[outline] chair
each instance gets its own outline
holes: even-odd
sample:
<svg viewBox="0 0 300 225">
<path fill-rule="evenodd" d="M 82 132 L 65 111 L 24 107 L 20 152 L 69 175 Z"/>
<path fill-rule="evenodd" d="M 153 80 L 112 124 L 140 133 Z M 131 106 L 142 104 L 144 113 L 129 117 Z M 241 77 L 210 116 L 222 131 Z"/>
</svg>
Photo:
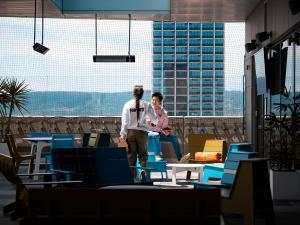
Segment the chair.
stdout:
<svg viewBox="0 0 300 225">
<path fill-rule="evenodd" d="M 192 157 L 193 158 L 194 158 L 195 152 L 199 152 L 203 151 L 205 144 L 206 140 L 210 139 L 214 139 L 214 135 L 210 133 L 205 133 L 193 134 L 193 133 L 188 135 L 188 150 Z"/>
<path fill-rule="evenodd" d="M 6 143 L 7 143 L 10 154 L 14 161 L 15 165 L 16 172 L 17 172 L 20 166 L 23 161 L 30 160 L 30 166 L 29 164 L 30 170 L 31 171 L 32 171 L 34 162 L 34 155 L 30 154 L 31 155 L 23 155 L 19 154 L 18 149 L 15 143 L 15 141 L 12 135 L 11 134 L 7 134 L 5 135 Z"/>
<path fill-rule="evenodd" d="M 208 181 L 208 180 L 210 177 L 217 178 L 221 179 L 223 175 L 224 169 L 224 162 L 222 163 L 215 163 L 205 164 L 204 168 L 204 172 L 203 181 Z M 252 144 L 246 143 L 231 143 L 229 147 L 229 152 L 235 153 L 237 152 L 241 152 L 241 154 L 245 154 L 245 160 L 247 157 L 247 152 L 252 152 Z M 230 165 L 228 162 L 231 160 L 229 158 L 227 163 L 229 165 L 232 167 L 234 165 Z M 258 155 L 255 152 L 253 156 Z M 236 168 L 238 164 L 235 164 Z M 233 164 L 233 162 L 231 163 L 231 164 Z"/>
<path fill-rule="evenodd" d="M 110 145 L 110 140 L 111 136 L 110 133 L 84 133 L 83 138 L 83 142 L 82 147 L 109 147 Z"/>
<path fill-rule="evenodd" d="M 44 185 L 44 187 L 50 187 L 55 184 L 65 184 L 63 185 L 72 184 L 77 184 L 82 181 L 74 181 L 68 182 L 64 181 L 60 182 L 54 182 L 50 181 L 52 174 L 50 173 L 43 173 L 44 177 L 44 182 L 29 182 L 25 183 L 21 180 L 20 175 L 16 173 L 15 163 L 13 157 L 6 155 L 0 153 L 0 171 L 8 181 L 16 187 L 16 194 L 15 201 L 3 207 L 3 214 L 6 215 L 9 213 L 12 213 L 11 216 L 12 219 L 16 219 L 21 217 L 25 215 L 26 211 L 26 207 L 28 206 L 28 190 L 26 186 L 33 185 Z M 21 175 L 29 176 L 34 174 L 23 174 Z"/>
<path fill-rule="evenodd" d="M 157 148 L 158 148 L 160 143 L 159 140 L 159 135 L 153 136 L 149 136 L 148 134 L 148 156 L 147 167 L 155 169 L 152 171 L 155 172 L 160 172 L 163 179 L 163 173 L 165 173 L 166 179 L 168 179 L 167 168 L 166 163 L 167 165 L 167 161 L 162 159 L 157 159 L 157 152 L 158 152 Z"/>
<path fill-rule="evenodd" d="M 245 225 L 255 225 L 255 217 L 258 215 L 263 215 L 267 224 L 275 224 L 275 220 L 270 188 L 269 179 L 267 160 L 265 159 L 254 159 L 241 160 L 237 169 L 236 174 L 231 174 L 234 172 L 229 169 L 227 173 L 225 169 L 221 184 L 195 183 L 194 185 L 194 189 L 221 188 L 221 194 L 222 198 L 221 203 L 221 209 L 223 214 L 239 214 L 243 215 Z"/>
</svg>

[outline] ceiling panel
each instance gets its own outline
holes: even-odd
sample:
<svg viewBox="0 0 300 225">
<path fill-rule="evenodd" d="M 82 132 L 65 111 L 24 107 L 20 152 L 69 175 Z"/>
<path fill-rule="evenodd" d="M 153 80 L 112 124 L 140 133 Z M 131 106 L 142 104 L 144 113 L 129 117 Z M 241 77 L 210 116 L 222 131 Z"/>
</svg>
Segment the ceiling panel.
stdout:
<svg viewBox="0 0 300 225">
<path fill-rule="evenodd" d="M 171 14 L 167 15 L 151 14 L 133 14 L 131 18 L 142 20 L 169 20 L 184 21 L 207 22 L 243 22 L 259 2 L 261 0 L 171 0 Z M 34 17 L 34 0 L 0 0 L 0 16 L 11 17 Z M 45 17 L 64 18 L 94 18 L 94 14 L 63 14 L 50 3 L 45 0 Z M 128 19 L 128 15 L 116 14 L 99 14 L 99 17 L 103 19 Z M 37 0 L 37 12 L 38 16 L 41 16 L 41 0 Z"/>
</svg>

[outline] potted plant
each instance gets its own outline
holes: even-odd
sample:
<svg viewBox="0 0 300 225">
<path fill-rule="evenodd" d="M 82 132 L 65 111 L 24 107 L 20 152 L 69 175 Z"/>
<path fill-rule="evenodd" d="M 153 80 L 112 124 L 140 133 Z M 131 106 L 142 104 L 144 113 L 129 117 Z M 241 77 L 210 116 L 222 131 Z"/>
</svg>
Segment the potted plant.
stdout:
<svg viewBox="0 0 300 225">
<path fill-rule="evenodd" d="M 10 132 L 11 121 L 13 113 L 17 110 L 22 116 L 24 111 L 27 111 L 26 106 L 26 105 L 28 101 L 28 94 L 30 90 L 24 80 L 23 81 L 19 81 L 15 78 L 0 78 L 0 104 L 1 126 L 1 132 L 0 134 L 3 139 L 5 135 L 6 134 Z"/>
<path fill-rule="evenodd" d="M 266 115 L 265 134 L 266 146 L 269 151 L 270 163 L 270 167 L 271 189 L 273 194 L 273 198 L 278 199 L 300 199 L 299 187 L 300 185 L 299 160 L 298 152 L 300 141 L 300 95 L 291 96 L 291 91 L 287 91 L 286 87 L 280 97 L 281 98 L 279 102 L 273 104 L 275 110 L 268 115 Z M 295 193 L 292 192 L 295 188 Z M 289 186 L 288 183 L 292 183 Z"/>
</svg>

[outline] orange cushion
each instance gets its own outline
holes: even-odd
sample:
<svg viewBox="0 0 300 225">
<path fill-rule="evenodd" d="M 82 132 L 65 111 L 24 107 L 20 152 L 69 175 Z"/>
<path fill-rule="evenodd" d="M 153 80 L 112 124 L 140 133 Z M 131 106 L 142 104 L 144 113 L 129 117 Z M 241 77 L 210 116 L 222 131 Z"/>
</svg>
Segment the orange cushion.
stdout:
<svg viewBox="0 0 300 225">
<path fill-rule="evenodd" d="M 221 161 L 222 157 L 222 154 L 219 152 L 196 152 L 195 155 L 195 160 L 208 161 Z"/>
</svg>

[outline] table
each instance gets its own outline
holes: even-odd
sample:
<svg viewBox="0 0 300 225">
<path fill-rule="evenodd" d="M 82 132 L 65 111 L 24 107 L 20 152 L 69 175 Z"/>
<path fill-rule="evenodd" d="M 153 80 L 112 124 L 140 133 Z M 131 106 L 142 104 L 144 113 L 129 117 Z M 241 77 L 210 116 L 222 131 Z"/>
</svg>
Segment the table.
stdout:
<svg viewBox="0 0 300 225">
<path fill-rule="evenodd" d="M 201 181 L 203 176 L 203 170 L 204 164 L 199 164 L 181 163 L 175 163 L 171 164 L 167 164 L 167 167 L 171 167 L 172 169 L 172 184 L 175 185 L 176 185 L 176 173 L 180 172 L 185 171 L 197 172 L 198 174 L 198 180 Z"/>
<path fill-rule="evenodd" d="M 24 138 L 22 139 L 32 143 L 31 148 L 31 154 L 35 155 L 34 154 L 34 149 L 36 148 L 35 158 L 35 162 L 34 173 L 39 173 L 41 158 L 42 149 L 47 146 L 51 146 L 50 145 L 52 141 L 52 137 L 50 136 L 46 137 L 32 137 Z M 34 180 L 38 180 L 38 176 L 34 176 Z M 76 140 L 80 140 L 80 138 L 73 138 Z M 28 175 L 30 172 L 30 167 L 28 170 Z"/>
</svg>

